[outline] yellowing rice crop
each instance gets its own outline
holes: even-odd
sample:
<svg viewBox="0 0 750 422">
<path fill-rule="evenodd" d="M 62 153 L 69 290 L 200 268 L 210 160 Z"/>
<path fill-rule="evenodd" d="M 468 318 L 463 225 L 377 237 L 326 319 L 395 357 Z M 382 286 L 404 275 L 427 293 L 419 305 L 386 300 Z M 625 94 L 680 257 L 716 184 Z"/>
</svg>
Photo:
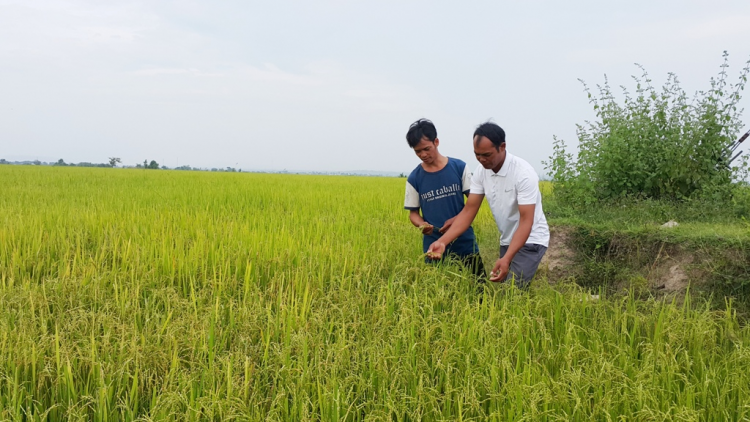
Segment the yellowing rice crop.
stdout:
<svg viewBox="0 0 750 422">
<path fill-rule="evenodd" d="M 424 265 L 419 231 L 410 225 L 402 208 L 404 179 L 0 166 L 0 403 L 0 420 L 28 421 L 211 420 L 369 420 L 425 421 L 450 420 L 747 420 L 750 416 L 750 332 L 739 324 L 731 308 L 725 312 L 630 298 L 592 301 L 575 289 L 556 291 L 539 279 L 528 294 L 491 285 L 481 303 L 474 287 L 457 266 L 432 267 Z M 486 209 L 475 226 L 486 265 L 497 248 L 497 232 Z"/>
</svg>

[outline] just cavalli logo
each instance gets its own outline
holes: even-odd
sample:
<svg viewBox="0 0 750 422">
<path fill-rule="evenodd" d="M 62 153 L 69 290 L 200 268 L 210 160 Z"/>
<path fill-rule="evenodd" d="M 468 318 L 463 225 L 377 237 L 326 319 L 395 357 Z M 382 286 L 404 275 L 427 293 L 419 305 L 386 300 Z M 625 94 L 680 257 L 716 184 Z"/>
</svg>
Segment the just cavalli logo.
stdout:
<svg viewBox="0 0 750 422">
<path fill-rule="evenodd" d="M 458 192 L 460 192 L 460 185 L 456 183 L 438 189 L 434 189 L 428 192 L 423 192 L 420 196 L 423 201 L 427 202 L 443 198 L 454 195 Z"/>
</svg>

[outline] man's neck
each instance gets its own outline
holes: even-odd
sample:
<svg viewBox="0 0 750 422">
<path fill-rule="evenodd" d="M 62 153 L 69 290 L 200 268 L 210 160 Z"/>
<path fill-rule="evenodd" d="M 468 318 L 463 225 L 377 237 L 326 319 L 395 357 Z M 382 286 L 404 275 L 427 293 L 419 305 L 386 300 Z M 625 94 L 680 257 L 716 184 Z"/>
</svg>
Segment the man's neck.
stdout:
<svg viewBox="0 0 750 422">
<path fill-rule="evenodd" d="M 448 161 L 448 157 L 447 157 L 440 155 L 435 161 L 432 165 L 427 165 L 424 163 L 422 163 L 422 166 L 425 171 L 431 172 L 435 172 L 441 170 L 447 165 Z"/>
<path fill-rule="evenodd" d="M 497 174 L 501 169 L 504 164 L 504 163 L 507 158 L 507 151 L 503 151 L 502 156 L 502 158 L 500 162 L 496 167 L 492 168 L 492 171 Z"/>
</svg>

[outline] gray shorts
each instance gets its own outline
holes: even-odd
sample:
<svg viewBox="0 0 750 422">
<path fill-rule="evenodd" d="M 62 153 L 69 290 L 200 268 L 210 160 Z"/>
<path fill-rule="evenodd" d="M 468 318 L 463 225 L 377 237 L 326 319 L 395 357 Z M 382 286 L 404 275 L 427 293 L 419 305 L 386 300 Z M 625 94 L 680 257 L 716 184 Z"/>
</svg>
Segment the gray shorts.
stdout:
<svg viewBox="0 0 750 422">
<path fill-rule="evenodd" d="M 509 282 L 515 280 L 515 285 L 522 289 L 527 288 L 531 280 L 534 276 L 543 257 L 547 249 L 544 245 L 526 243 L 515 255 L 511 263 L 508 275 L 504 281 Z M 500 259 L 504 256 L 509 246 L 501 246 L 500 251 Z"/>
</svg>

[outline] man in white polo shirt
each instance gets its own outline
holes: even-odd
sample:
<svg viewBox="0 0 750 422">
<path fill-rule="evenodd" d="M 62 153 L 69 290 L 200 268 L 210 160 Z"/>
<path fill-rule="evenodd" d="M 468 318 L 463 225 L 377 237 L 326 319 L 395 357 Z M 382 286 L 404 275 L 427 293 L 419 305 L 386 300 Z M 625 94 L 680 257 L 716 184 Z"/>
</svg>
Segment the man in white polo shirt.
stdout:
<svg viewBox="0 0 750 422">
<path fill-rule="evenodd" d="M 517 287 L 526 288 L 532 279 L 549 244 L 549 230 L 542 206 L 538 174 L 528 162 L 506 151 L 505 132 L 496 124 L 488 122 L 482 124 L 475 130 L 473 139 L 475 155 L 480 164 L 472 175 L 470 192 L 464 208 L 458 215 L 449 230 L 439 239 L 431 244 L 427 253 L 432 259 L 440 259 L 447 245 L 470 227 L 481 205 L 482 200 L 486 197 L 501 235 L 500 244 L 500 257 L 496 262 L 491 273 L 490 280 L 495 282 L 514 281 Z"/>
</svg>

